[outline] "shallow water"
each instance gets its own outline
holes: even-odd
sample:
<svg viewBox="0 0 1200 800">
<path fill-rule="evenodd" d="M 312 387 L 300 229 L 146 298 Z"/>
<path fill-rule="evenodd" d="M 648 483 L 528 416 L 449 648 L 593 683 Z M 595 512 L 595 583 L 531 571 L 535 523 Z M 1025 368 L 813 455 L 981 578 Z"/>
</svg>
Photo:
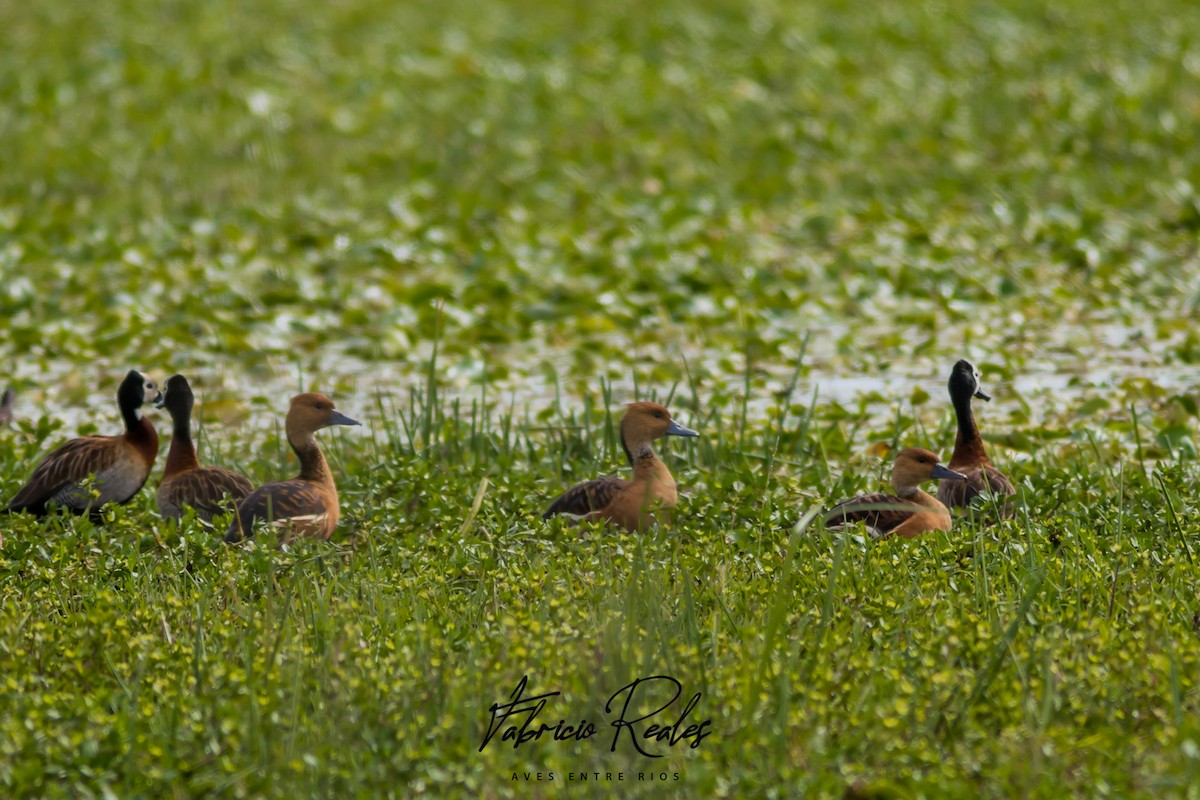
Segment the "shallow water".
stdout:
<svg viewBox="0 0 1200 800">
<path fill-rule="evenodd" d="M 1016 412 L 1033 424 L 1067 416 L 1090 398 L 1107 398 L 1114 410 L 1129 402 L 1151 403 L 1159 396 L 1200 392 L 1200 365 L 1164 363 L 1172 341 L 1146 337 L 1139 328 L 1108 323 L 1102 326 L 1062 326 L 1040 338 L 1038 346 L 1008 380 L 983 366 L 983 384 L 994 400 L 982 408 L 991 430 L 1005 426 Z M 301 390 L 323 390 L 335 397 L 341 409 L 369 426 L 378 424 L 379 407 L 406 407 L 409 394 L 425 386 L 428 367 L 415 362 L 417 354 L 404 363 L 364 360 L 333 343 L 293 364 L 277 356 L 256 360 L 248 370 L 215 354 L 190 353 L 187 360 L 207 365 L 184 370 L 195 387 L 205 424 L 218 423 L 232 430 L 274 430 L 291 394 Z M 837 404 L 860 411 L 882 426 L 900 409 L 913 410 L 914 393 L 926 393 L 928 399 L 917 398 L 922 416 L 932 421 L 948 411 L 945 383 L 956 356 L 950 352 L 915 355 L 863 349 L 877 358 L 877 371 L 857 371 L 849 366 L 863 357 L 846 358 L 835 345 L 848 328 L 833 326 L 810 337 L 798 377 L 794 359 L 754 361 L 746 410 L 752 420 L 764 419 L 796 379 L 791 401 L 794 408 Z M 558 404 L 563 410 L 582 407 L 580 386 L 599 400 L 600 382 L 554 378 L 572 375 L 572 354 L 516 345 L 507 348 L 506 378 L 484 377 L 498 370 L 484 358 L 442 358 L 438 364 L 439 393 L 444 400 L 458 399 L 468 407 L 486 395 L 491 414 L 535 415 Z M 615 335 L 611 344 L 645 356 L 610 368 L 606 377 L 614 402 L 619 404 L 651 391 L 663 399 L 674 387 L 677 406 L 692 404 L 682 362 L 698 379 L 700 406 L 707 407 L 716 397 L 723 413 L 740 415 L 746 376 L 744 356 L 711 349 L 684 350 L 670 344 L 639 348 Z M 127 364 L 94 362 L 85 369 L 65 361 L 54 361 L 36 370 L 18 363 L 11 372 L 19 389 L 17 414 L 28 419 L 44 415 L 64 422 L 64 436 L 83 430 L 110 431 L 119 426 L 114 392 Z M 648 364 L 655 367 L 670 363 L 676 376 L 671 383 L 644 375 Z M 171 373 L 154 365 L 136 365 L 162 382 Z M 1148 397 L 1125 386 L 1131 380 L 1151 387 Z"/>
</svg>

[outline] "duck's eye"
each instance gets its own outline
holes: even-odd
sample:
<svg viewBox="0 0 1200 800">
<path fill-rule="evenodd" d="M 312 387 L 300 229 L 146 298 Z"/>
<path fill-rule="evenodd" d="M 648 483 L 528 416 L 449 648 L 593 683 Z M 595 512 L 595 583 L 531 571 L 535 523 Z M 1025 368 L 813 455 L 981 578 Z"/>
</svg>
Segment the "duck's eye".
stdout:
<svg viewBox="0 0 1200 800">
<path fill-rule="evenodd" d="M 325 410 L 326 407 L 325 404 L 319 402 L 315 404 L 315 408 L 318 410 Z"/>
<path fill-rule="evenodd" d="M 655 411 L 654 414 L 655 418 L 659 419 L 663 419 L 665 417 L 664 416 L 663 412 L 659 411 Z"/>
</svg>

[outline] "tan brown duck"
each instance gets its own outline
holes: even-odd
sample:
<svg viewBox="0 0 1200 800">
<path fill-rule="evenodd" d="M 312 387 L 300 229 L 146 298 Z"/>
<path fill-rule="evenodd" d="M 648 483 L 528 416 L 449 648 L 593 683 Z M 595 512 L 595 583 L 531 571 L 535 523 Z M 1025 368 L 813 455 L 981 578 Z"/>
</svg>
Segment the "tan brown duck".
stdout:
<svg viewBox="0 0 1200 800">
<path fill-rule="evenodd" d="M 333 425 L 355 426 L 361 424 L 338 412 L 329 396 L 315 393 L 305 393 L 293 397 L 286 419 L 285 427 L 288 440 L 300 463 L 300 474 L 294 479 L 264 484 L 253 491 L 240 503 L 235 516 L 225 535 L 226 542 L 237 542 L 254 535 L 256 523 L 268 523 L 279 532 L 284 541 L 301 535 L 327 539 L 335 529 L 340 515 L 338 492 L 331 472 L 314 435 L 317 430 Z"/>
<path fill-rule="evenodd" d="M 622 445 L 633 472 L 632 480 L 610 477 L 603 477 L 578 484 L 556 499 L 542 516 L 547 519 L 558 514 L 570 515 L 581 521 L 603 520 L 629 531 L 642 530 L 654 520 L 653 507 L 670 508 L 677 504 L 676 484 L 667 466 L 656 456 L 652 445 L 653 441 L 664 436 L 696 437 L 698 433 L 676 423 L 663 405 L 651 402 L 635 402 L 627 406 L 620 427 Z"/>
<path fill-rule="evenodd" d="M 909 448 L 899 452 L 894 461 L 891 481 L 896 494 L 878 493 L 859 496 L 839 504 L 825 515 L 825 525 L 830 528 L 838 528 L 848 523 L 863 522 L 874 535 L 883 537 L 894 536 L 912 537 L 931 531 L 950 531 L 952 521 L 948 509 L 934 497 L 921 490 L 919 485 L 934 479 L 963 478 L 962 474 L 949 469 L 941 464 L 936 454 L 922 448 Z"/>
</svg>

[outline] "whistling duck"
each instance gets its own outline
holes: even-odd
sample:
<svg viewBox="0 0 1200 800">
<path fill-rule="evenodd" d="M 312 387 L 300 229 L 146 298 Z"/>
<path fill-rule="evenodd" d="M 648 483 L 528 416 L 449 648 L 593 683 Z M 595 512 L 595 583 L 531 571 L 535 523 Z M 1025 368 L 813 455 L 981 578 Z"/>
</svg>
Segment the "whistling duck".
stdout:
<svg viewBox="0 0 1200 800">
<path fill-rule="evenodd" d="M 157 433 L 151 421 L 143 415 L 142 406 L 157 400 L 160 395 L 155 382 L 136 371 L 130 371 L 121 383 L 117 393 L 118 403 L 126 428 L 125 434 L 110 436 L 86 436 L 70 440 L 43 458 L 36 466 L 28 482 L 9 503 L 5 511 L 27 511 L 40 516 L 47 513 L 49 503 L 60 505 L 77 514 L 89 513 L 95 517 L 100 507 L 108 503 L 125 504 L 141 489 L 148 477 L 157 454 L 159 443 Z M 95 480 L 87 483 L 88 476 L 95 476 Z"/>
<path fill-rule="evenodd" d="M 913 537 L 932 530 L 949 531 L 951 526 L 951 517 L 947 508 L 934 497 L 919 489 L 919 485 L 932 479 L 963 478 L 962 474 L 949 469 L 941 464 L 936 454 L 922 448 L 908 448 L 898 453 L 894 462 L 891 480 L 898 496 L 882 493 L 859 496 L 835 506 L 825 517 L 826 527 L 836 528 L 850 522 L 863 521 L 874 535 Z"/>
<path fill-rule="evenodd" d="M 235 517 L 225 535 L 225 542 L 237 542 L 254 535 L 254 522 L 262 521 L 282 530 L 284 540 L 300 535 L 329 538 L 336 526 L 339 516 L 338 493 L 330 470 L 314 436 L 316 431 L 331 425 L 356 426 L 360 423 L 336 411 L 332 400 L 325 395 L 305 392 L 292 398 L 285 425 L 288 440 L 300 463 L 300 472 L 296 479 L 268 483 L 254 490 L 240 503 Z"/>
<path fill-rule="evenodd" d="M 634 402 L 627 406 L 620 427 L 622 445 L 633 472 L 632 480 L 604 477 L 580 483 L 567 491 L 554 501 L 543 515 L 544 520 L 558 514 L 571 515 L 581 521 L 605 520 L 629 531 L 643 530 L 655 517 L 646 511 L 652 506 L 673 507 L 677 501 L 676 483 L 665 464 L 657 457 L 652 447 L 652 441 L 664 436 L 697 437 L 698 433 L 676 423 L 665 406 L 651 402 Z"/>
<path fill-rule="evenodd" d="M 181 518 L 185 507 L 191 506 L 199 519 L 210 523 L 215 515 L 233 510 L 255 488 L 247 478 L 224 468 L 200 466 L 197 451 L 190 434 L 190 421 L 194 403 L 194 396 L 186 377 L 176 374 L 166 381 L 162 397 L 156 405 L 169 411 L 173 424 L 173 435 L 168 451 L 163 476 L 157 494 L 158 509 L 163 516 L 169 518 Z"/>
<path fill-rule="evenodd" d="M 0 426 L 5 426 L 10 424 L 14 418 L 15 395 L 13 389 L 10 387 L 5 389 L 0 400 Z"/>
<path fill-rule="evenodd" d="M 972 412 L 971 401 L 973 397 L 986 401 L 991 399 L 980 387 L 980 373 L 969 361 L 959 360 L 953 368 L 948 385 L 957 420 L 957 435 L 949 469 L 964 473 L 965 479 L 946 480 L 938 485 L 937 498 L 948 507 L 967 507 L 979 493 L 989 492 L 996 495 L 1012 496 L 1016 492 L 1010 480 L 992 465 L 986 453 Z"/>
</svg>

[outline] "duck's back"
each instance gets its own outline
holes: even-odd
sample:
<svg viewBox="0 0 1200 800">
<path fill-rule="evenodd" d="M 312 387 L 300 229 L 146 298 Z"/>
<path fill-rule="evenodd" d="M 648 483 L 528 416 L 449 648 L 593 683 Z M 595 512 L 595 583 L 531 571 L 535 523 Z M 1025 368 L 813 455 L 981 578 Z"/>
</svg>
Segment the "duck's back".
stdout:
<svg viewBox="0 0 1200 800">
<path fill-rule="evenodd" d="M 179 518 L 186 507 L 193 507 L 198 518 L 210 522 L 214 516 L 237 507 L 254 489 L 252 483 L 244 477 L 229 470 L 217 467 L 204 467 L 188 470 L 163 479 L 157 494 L 158 507 L 162 516 Z"/>
<path fill-rule="evenodd" d="M 252 492 L 239 504 L 236 515 L 225 535 L 226 542 L 236 542 L 253 535 L 254 524 L 258 521 L 275 524 L 290 520 L 295 521 L 291 526 L 293 534 L 328 538 L 336 526 L 339 515 L 339 509 L 336 490 L 331 493 L 322 484 L 300 479 L 293 479 L 265 484 Z"/>
<path fill-rule="evenodd" d="M 141 489 L 149 475 L 150 467 L 135 449 L 129 446 L 123 436 L 105 436 L 93 435 L 69 440 L 43 458 L 35 468 L 29 480 L 7 506 L 7 510 L 45 513 L 47 502 L 54 502 L 78 512 L 110 502 L 124 503 Z M 84 485 L 91 476 L 95 476 L 88 486 Z"/>
<path fill-rule="evenodd" d="M 960 508 L 969 506 L 977 495 L 988 493 L 1003 496 L 1015 495 L 1015 488 L 1007 477 L 988 462 L 981 465 L 970 466 L 966 465 L 954 466 L 952 460 L 950 468 L 962 472 L 967 476 L 967 480 L 955 479 L 948 479 L 940 481 L 937 491 L 937 499 L 947 507 Z"/>
</svg>

